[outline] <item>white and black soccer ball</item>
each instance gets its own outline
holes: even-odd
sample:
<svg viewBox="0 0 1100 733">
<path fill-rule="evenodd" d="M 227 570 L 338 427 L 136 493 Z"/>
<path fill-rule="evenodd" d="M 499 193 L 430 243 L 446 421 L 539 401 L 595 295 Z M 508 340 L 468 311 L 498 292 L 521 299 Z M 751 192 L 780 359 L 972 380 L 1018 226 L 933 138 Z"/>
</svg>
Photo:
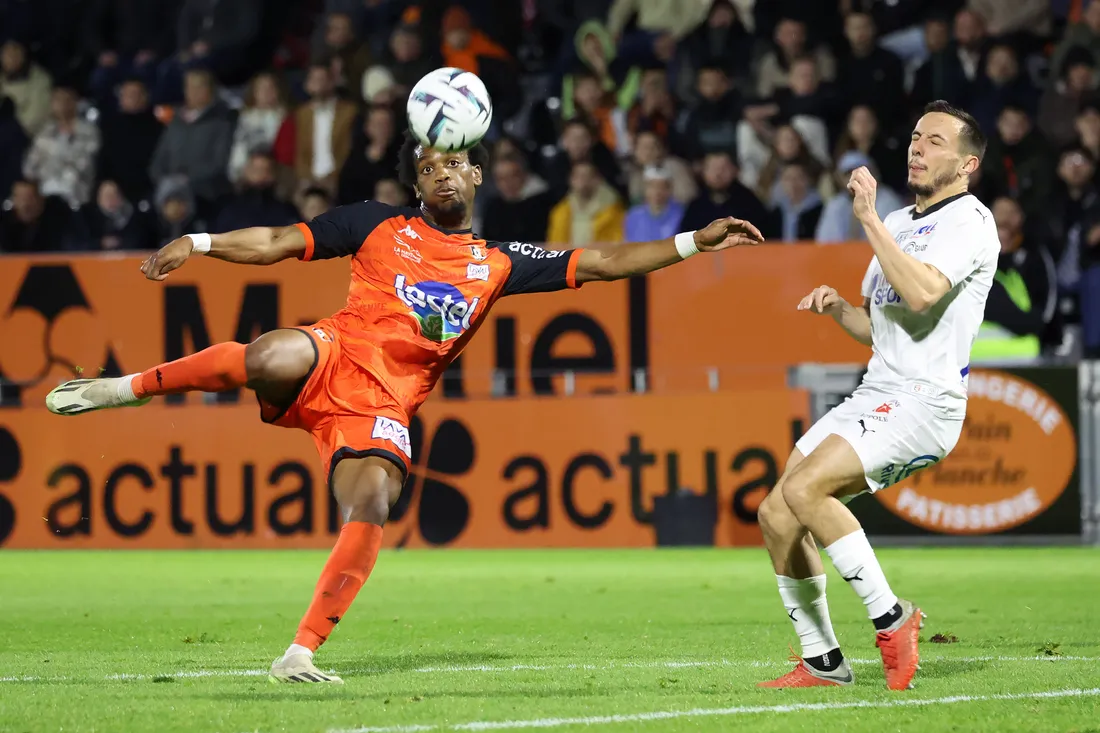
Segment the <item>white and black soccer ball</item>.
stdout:
<svg viewBox="0 0 1100 733">
<path fill-rule="evenodd" d="M 413 88 L 407 102 L 407 118 L 410 132 L 421 145 L 445 152 L 451 152 L 469 149 L 478 143 L 487 132 L 492 118 L 492 103 L 484 84 L 476 74 L 455 68 L 446 67 L 434 70 L 421 78 Z"/>
</svg>

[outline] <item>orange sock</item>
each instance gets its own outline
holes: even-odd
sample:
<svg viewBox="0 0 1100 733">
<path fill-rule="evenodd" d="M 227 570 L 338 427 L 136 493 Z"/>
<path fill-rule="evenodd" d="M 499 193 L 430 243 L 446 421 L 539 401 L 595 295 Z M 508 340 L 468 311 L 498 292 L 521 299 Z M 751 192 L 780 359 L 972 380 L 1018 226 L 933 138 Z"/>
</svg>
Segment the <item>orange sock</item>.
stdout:
<svg viewBox="0 0 1100 733">
<path fill-rule="evenodd" d="M 323 644 L 352 603 L 373 569 L 381 546 L 383 530 L 380 526 L 364 522 L 349 522 L 344 524 L 334 548 L 322 571 L 310 605 L 299 625 L 294 643 L 308 648 L 314 651 Z"/>
<path fill-rule="evenodd" d="M 162 395 L 193 391 L 216 392 L 229 390 L 246 385 L 247 379 L 245 361 L 245 345 L 234 342 L 218 343 L 189 356 L 157 366 L 134 377 L 132 386 L 135 397 L 140 398 L 153 395 Z"/>
</svg>

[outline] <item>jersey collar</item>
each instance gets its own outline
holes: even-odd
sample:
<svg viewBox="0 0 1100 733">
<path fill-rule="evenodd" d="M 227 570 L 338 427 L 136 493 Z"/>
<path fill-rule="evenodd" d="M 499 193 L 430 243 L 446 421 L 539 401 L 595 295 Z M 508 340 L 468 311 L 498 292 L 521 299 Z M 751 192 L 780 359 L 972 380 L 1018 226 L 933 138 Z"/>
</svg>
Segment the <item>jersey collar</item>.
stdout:
<svg viewBox="0 0 1100 733">
<path fill-rule="evenodd" d="M 925 217 L 942 209 L 951 203 L 965 196 L 972 195 L 967 190 L 958 194 L 949 197 L 931 206 L 922 212 L 918 213 L 915 206 L 911 208 L 911 219 L 916 220 Z"/>
</svg>

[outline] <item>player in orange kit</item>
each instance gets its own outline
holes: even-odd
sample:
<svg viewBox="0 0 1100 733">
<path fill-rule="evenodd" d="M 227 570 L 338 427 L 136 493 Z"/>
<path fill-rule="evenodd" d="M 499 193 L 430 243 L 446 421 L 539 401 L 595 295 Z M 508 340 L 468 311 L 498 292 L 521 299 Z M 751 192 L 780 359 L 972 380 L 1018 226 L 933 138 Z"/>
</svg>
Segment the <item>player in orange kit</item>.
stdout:
<svg viewBox="0 0 1100 733">
<path fill-rule="evenodd" d="M 482 182 L 487 153 L 480 145 L 467 152 L 448 153 L 423 148 L 409 139 L 402 147 L 398 175 L 417 192 L 420 208 L 398 208 L 371 201 L 339 207 L 308 222 L 282 228 L 249 228 L 221 234 L 191 234 L 170 243 L 143 262 L 141 270 L 150 280 L 163 280 L 196 253 L 241 264 L 267 265 L 293 257 L 304 261 L 351 256 L 352 279 L 346 307 L 309 327 L 277 329 L 248 344 L 225 343 L 127 377 L 71 380 L 52 390 L 45 401 L 52 413 L 72 415 L 100 409 L 144 404 L 154 396 L 192 391 L 216 392 L 245 386 L 256 391 L 264 421 L 311 432 L 345 521 L 291 646 L 271 667 L 271 679 L 286 682 L 341 682 L 313 665 L 313 654 L 342 618 L 374 567 L 389 511 L 399 497 L 411 463 L 410 420 L 450 362 L 460 353 L 498 297 L 575 288 L 589 281 L 618 279 L 660 270 L 700 251 L 711 252 L 764 241 L 757 227 L 730 217 L 666 240 L 551 252 L 533 244 L 485 242 L 470 231 L 475 191 Z"/>
</svg>

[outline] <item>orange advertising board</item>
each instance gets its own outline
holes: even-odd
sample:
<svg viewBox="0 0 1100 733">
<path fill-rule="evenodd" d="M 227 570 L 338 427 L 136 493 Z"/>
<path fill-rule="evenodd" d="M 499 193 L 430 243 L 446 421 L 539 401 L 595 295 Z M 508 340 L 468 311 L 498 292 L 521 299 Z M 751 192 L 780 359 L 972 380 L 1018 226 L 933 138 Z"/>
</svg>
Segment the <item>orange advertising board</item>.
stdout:
<svg viewBox="0 0 1100 733">
<path fill-rule="evenodd" d="M 759 545 L 761 538 L 754 511 L 781 471 L 793 443 L 793 420 L 805 420 L 808 409 L 806 394 L 792 390 L 667 396 L 643 395 L 455 401 L 430 400 L 412 424 L 414 469 L 386 530 L 388 546 L 519 547 L 621 547 L 654 545 L 653 499 L 684 489 L 714 496 L 717 502 L 717 545 Z M 141 408 L 94 413 L 76 418 L 61 418 L 35 407 L 0 412 L 0 545 L 13 548 L 108 548 L 329 547 L 340 523 L 309 435 L 262 424 L 253 405 L 170 406 L 159 400 Z"/>
<path fill-rule="evenodd" d="M 723 387 L 784 387 L 787 365 L 800 362 L 856 362 L 867 359 L 867 350 L 845 337 L 830 321 L 794 311 L 798 299 L 818 285 L 829 282 L 854 299 L 870 254 L 865 245 L 769 245 L 698 257 L 642 279 L 585 285 L 579 291 L 504 298 L 496 304 L 478 333 L 438 389 L 436 397 L 481 397 L 503 389 L 505 394 L 523 396 L 562 393 L 564 372 L 572 371 L 577 395 L 631 390 L 635 373 L 644 372 L 650 392 L 707 389 L 709 371 L 717 368 Z M 246 267 L 196 257 L 162 283 L 148 282 L 139 273 L 140 258 L 130 256 L 0 257 L 0 378 L 23 386 L 22 403 L 33 404 L 78 365 L 90 373 L 104 367 L 119 373 L 134 372 L 225 340 L 249 341 L 266 330 L 316 321 L 337 311 L 345 302 L 349 277 L 348 263 L 341 260 L 312 263 L 285 262 L 269 267 Z"/>
</svg>

